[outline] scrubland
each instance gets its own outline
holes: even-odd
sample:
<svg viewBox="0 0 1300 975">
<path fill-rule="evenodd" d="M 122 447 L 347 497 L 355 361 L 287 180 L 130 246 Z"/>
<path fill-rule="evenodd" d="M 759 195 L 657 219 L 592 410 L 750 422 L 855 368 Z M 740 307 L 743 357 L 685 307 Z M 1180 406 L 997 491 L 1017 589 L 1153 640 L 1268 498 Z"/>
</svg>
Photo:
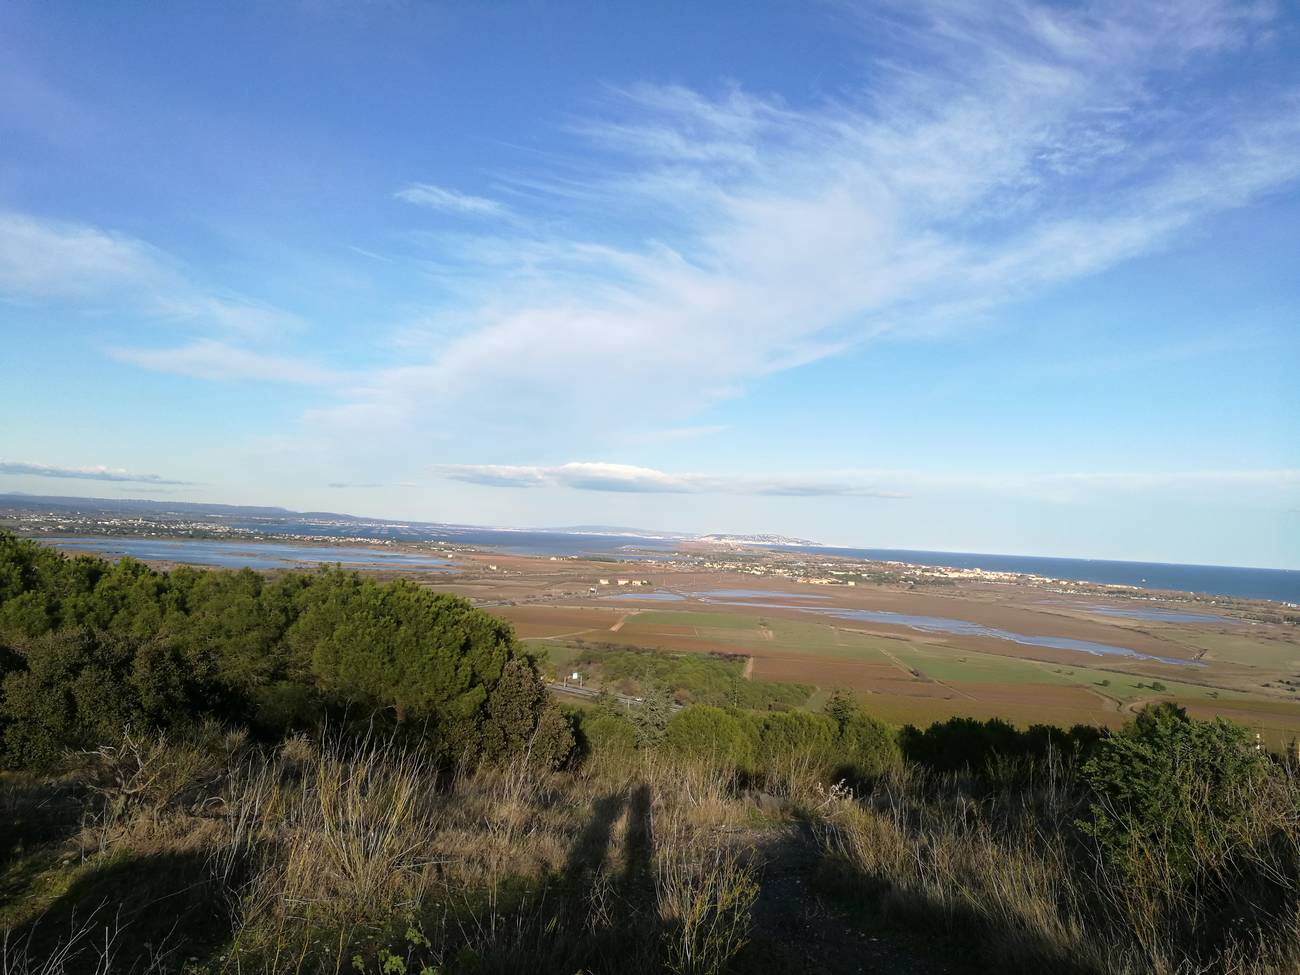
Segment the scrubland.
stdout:
<svg viewBox="0 0 1300 975">
<path fill-rule="evenodd" d="M 253 743 L 243 734 L 207 724 L 180 738 L 134 736 L 72 756 L 58 775 L 6 774 L 0 796 L 5 823 L 3 972 L 677 972 L 855 970 L 872 965 L 871 935 L 902 939 L 896 971 L 1283 974 L 1300 965 L 1300 790 L 1294 770 L 1271 761 L 1229 785 L 1244 793 L 1212 799 L 1206 768 L 1190 770 L 1183 800 L 1201 810 L 1184 822 L 1123 821 L 1120 833 L 1088 832 L 1100 815 L 1066 754 L 989 762 L 979 771 L 942 772 L 901 760 L 868 783 L 828 782 L 815 754 L 793 751 L 772 768 L 745 773 L 708 754 L 686 756 L 665 746 L 597 753 L 566 771 L 541 770 L 525 752 L 495 766 L 448 771 L 390 740 L 294 736 L 274 745 Z M 824 908 L 810 923 L 807 898 Z M 1109 847 L 1126 830 L 1134 842 Z"/>
<path fill-rule="evenodd" d="M 1120 731 L 956 719 L 923 728 L 886 724 L 849 693 L 832 693 L 818 711 L 726 703 L 732 663 L 694 674 L 701 691 L 722 694 L 723 705 L 679 704 L 652 668 L 635 674 L 642 697 L 565 711 L 548 696 L 536 661 L 507 626 L 460 599 L 333 570 L 271 579 L 249 572 L 156 572 L 136 563 L 64 558 L 0 533 L 0 973 L 462 973 L 979 972 L 1102 975 L 1282 975 L 1300 970 L 1300 769 L 1231 721 L 1198 721 L 1171 703 L 1146 706 Z"/>
</svg>

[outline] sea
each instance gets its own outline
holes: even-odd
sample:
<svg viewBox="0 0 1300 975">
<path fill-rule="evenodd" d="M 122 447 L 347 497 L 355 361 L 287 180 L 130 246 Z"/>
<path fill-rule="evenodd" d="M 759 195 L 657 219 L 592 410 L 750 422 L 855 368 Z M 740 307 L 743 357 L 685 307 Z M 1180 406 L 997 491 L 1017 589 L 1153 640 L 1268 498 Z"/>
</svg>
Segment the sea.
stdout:
<svg viewBox="0 0 1300 975">
<path fill-rule="evenodd" d="M 1221 596 L 1300 603 L 1300 571 L 1296 570 L 1048 557 L 890 549 L 821 547 L 790 547 L 781 550 L 923 565 L 1031 574 L 1048 578 Z"/>
</svg>

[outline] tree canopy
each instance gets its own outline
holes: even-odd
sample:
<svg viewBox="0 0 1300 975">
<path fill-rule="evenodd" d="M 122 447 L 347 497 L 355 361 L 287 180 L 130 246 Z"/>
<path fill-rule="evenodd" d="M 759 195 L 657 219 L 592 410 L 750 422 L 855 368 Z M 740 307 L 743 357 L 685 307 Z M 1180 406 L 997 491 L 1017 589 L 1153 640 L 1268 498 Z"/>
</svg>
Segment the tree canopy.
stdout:
<svg viewBox="0 0 1300 975">
<path fill-rule="evenodd" d="M 566 728 L 546 696 L 534 664 L 522 651 L 509 624 L 479 610 L 460 597 L 429 591 L 409 581 L 381 582 L 336 567 L 268 576 L 249 570 L 229 571 L 182 568 L 163 573 L 127 557 L 115 563 L 88 556 L 68 557 L 35 542 L 0 531 L 0 719 L 6 762 L 16 765 L 49 764 L 62 749 L 86 747 L 124 726 L 163 728 L 212 717 L 278 733 L 334 715 L 343 722 L 383 722 L 420 737 L 448 760 L 470 752 L 498 758 L 526 746 L 525 738 L 545 729 L 547 763 L 562 762 Z"/>
</svg>

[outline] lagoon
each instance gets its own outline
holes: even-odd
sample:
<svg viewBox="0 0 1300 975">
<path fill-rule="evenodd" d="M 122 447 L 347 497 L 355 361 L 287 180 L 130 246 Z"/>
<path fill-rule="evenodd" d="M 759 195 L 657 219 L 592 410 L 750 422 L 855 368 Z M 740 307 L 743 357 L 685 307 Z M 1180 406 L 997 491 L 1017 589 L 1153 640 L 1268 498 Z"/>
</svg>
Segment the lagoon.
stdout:
<svg viewBox="0 0 1300 975">
<path fill-rule="evenodd" d="M 453 569 L 448 560 L 432 556 L 360 546 L 319 546 L 315 545 L 203 539 L 97 538 L 53 538 L 41 540 L 53 547 L 115 559 L 127 556 L 144 561 L 160 561 L 227 568 L 280 569 L 313 567 L 320 564 L 340 564 L 348 568 L 444 572 Z"/>
<path fill-rule="evenodd" d="M 924 632 L 935 632 L 992 638 L 1032 646 L 1081 652 L 1096 656 L 1110 656 L 1149 661 L 1178 666 L 1201 667 L 1201 662 L 1146 654 L 1126 647 L 1061 637 L 1027 635 L 962 620 L 873 610 L 833 607 L 800 603 L 761 602 L 749 600 L 707 599 L 702 601 L 722 605 L 793 610 L 823 615 L 843 620 L 871 622 L 905 627 Z"/>
</svg>

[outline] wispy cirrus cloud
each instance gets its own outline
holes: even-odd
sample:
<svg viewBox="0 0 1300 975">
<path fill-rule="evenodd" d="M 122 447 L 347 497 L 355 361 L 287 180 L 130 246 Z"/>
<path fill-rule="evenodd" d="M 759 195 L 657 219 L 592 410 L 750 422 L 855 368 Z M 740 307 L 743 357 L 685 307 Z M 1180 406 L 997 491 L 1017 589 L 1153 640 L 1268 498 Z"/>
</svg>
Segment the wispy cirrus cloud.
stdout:
<svg viewBox="0 0 1300 975">
<path fill-rule="evenodd" d="M 133 473 L 119 468 L 112 468 L 102 465 L 82 467 L 70 467 L 10 461 L 0 461 L 0 475 L 13 475 L 112 482 L 127 482 L 154 485 L 187 485 L 193 482 L 165 478 L 156 474 Z"/>
<path fill-rule="evenodd" d="M 349 373 L 309 362 L 297 357 L 257 352 L 213 340 L 201 340 L 184 346 L 165 348 L 116 348 L 108 351 L 114 358 L 147 369 L 215 381 L 254 381 L 315 386 L 339 386 L 350 378 Z"/>
<path fill-rule="evenodd" d="M 460 192 L 428 183 L 412 183 L 395 193 L 394 197 L 401 201 L 435 210 L 463 215 L 497 217 L 508 215 L 512 211 L 505 205 L 492 199 Z"/>
<path fill-rule="evenodd" d="M 79 298 L 146 285 L 160 274 L 160 254 L 141 241 L 88 225 L 39 219 L 23 213 L 0 213 L 0 294 L 21 300 L 57 298 Z"/>
<path fill-rule="evenodd" d="M 22 213 L 0 212 L 0 300 L 28 303 L 63 302 L 100 308 L 123 308 L 159 323 L 178 322 L 249 340 L 298 330 L 303 323 L 295 315 L 280 309 L 208 289 L 194 282 L 174 258 L 138 238 L 88 224 L 48 219 Z"/>
<path fill-rule="evenodd" d="M 566 216 L 564 234 L 460 235 L 431 256 L 431 273 L 457 284 L 456 330 L 407 347 L 405 364 L 378 371 L 343 404 L 314 412 L 312 419 L 329 430 L 391 429 L 405 439 L 423 416 L 453 408 L 465 428 L 535 438 L 528 420 L 544 414 L 557 440 L 580 430 L 642 430 L 646 404 L 671 425 L 775 372 L 843 353 L 879 337 L 929 336 L 968 326 L 1002 304 L 1160 249 L 1205 217 L 1252 201 L 1300 178 L 1300 92 L 1280 87 L 1264 99 L 1216 78 L 1226 59 L 1268 42 L 1268 11 L 1203 0 L 1166 7 L 969 6 L 938 1 L 890 8 L 871 27 L 890 41 L 873 56 L 870 82 L 819 105 L 797 106 L 734 86 L 714 96 L 682 87 L 642 85 L 613 91 L 605 111 L 572 127 L 581 142 L 567 171 L 530 172 L 512 181 L 522 198 Z M 457 210 L 460 196 L 432 186 L 428 204 Z"/>
</svg>

